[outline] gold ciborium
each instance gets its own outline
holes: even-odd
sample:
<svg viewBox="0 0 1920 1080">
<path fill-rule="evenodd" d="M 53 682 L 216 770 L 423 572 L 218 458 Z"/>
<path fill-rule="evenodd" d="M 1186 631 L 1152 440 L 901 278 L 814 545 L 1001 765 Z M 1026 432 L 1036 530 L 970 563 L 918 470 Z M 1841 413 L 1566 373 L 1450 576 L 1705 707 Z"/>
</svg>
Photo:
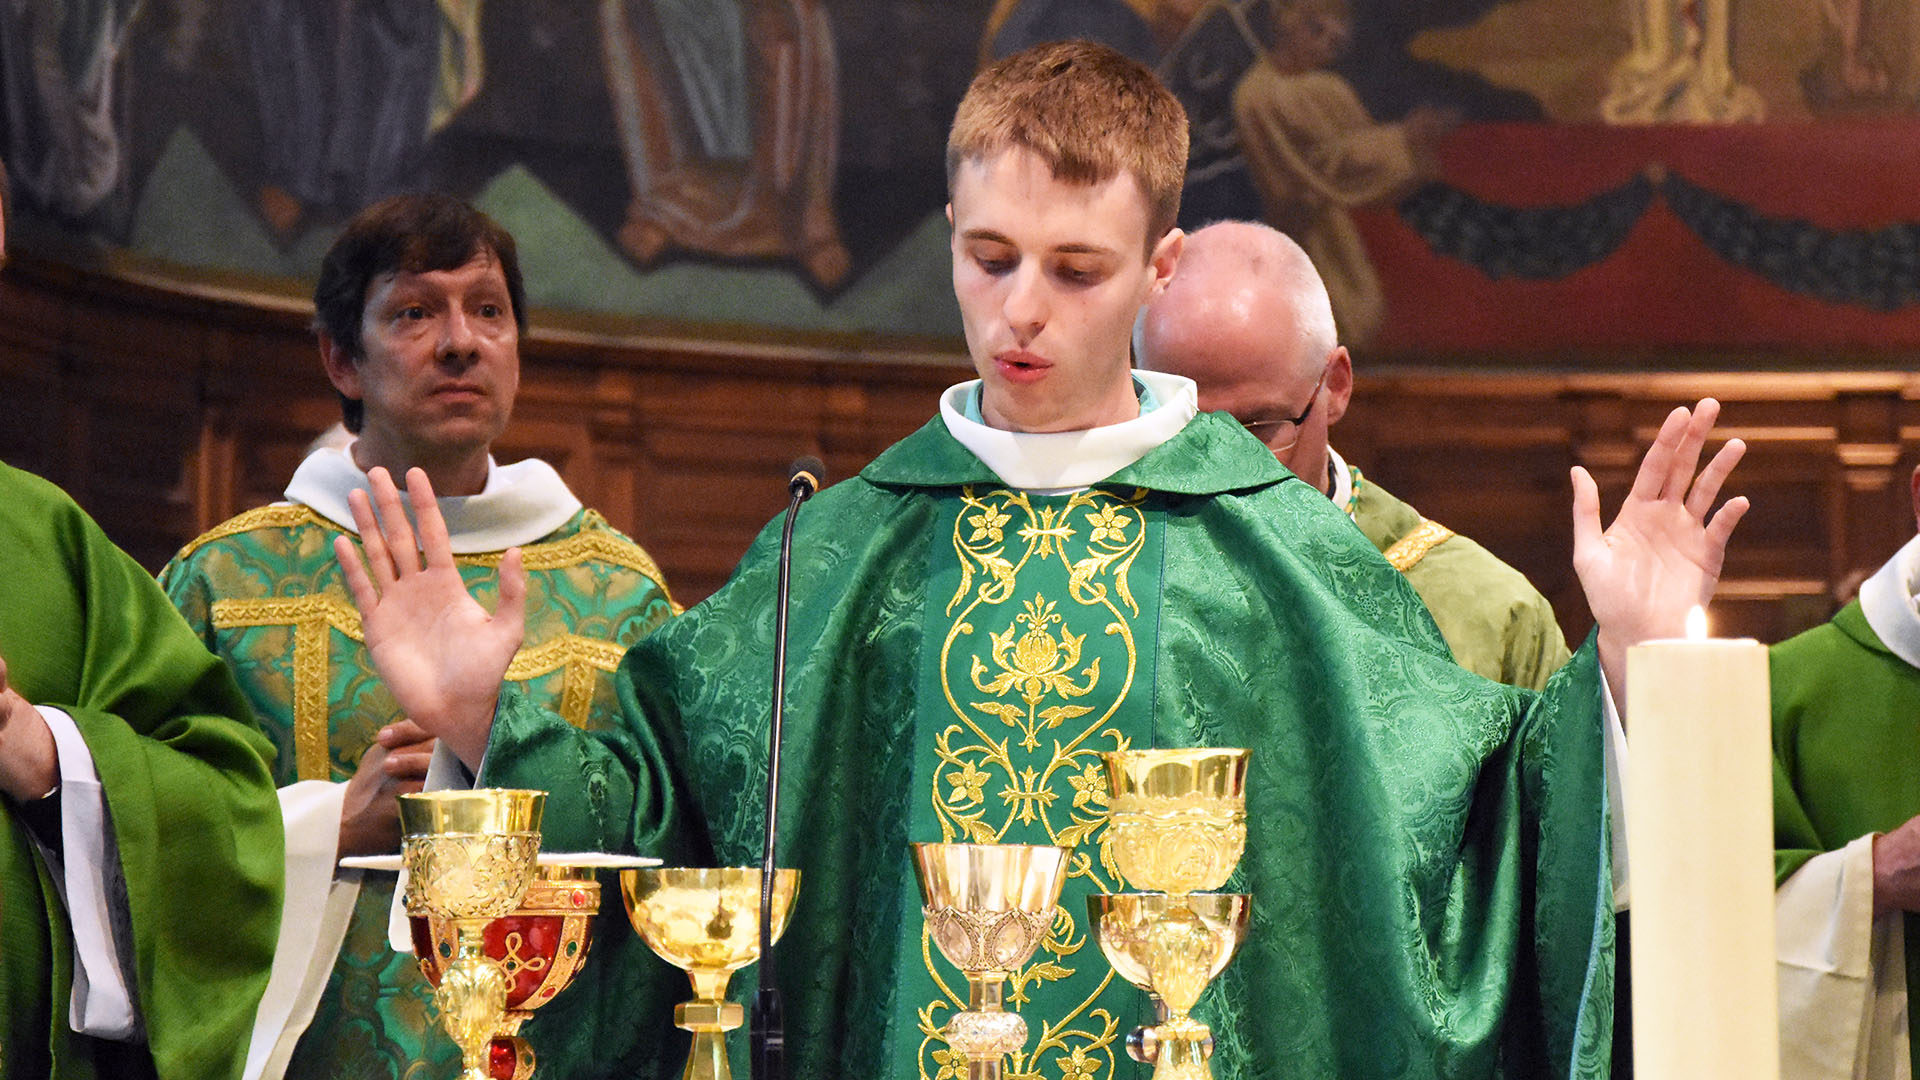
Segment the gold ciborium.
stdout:
<svg viewBox="0 0 1920 1080">
<path fill-rule="evenodd" d="M 675 1006 L 675 1025 L 694 1034 L 683 1080 L 731 1080 L 724 1033 L 743 1025 L 743 1008 L 725 997 L 732 972 L 759 959 L 759 909 L 762 877 L 760 868 L 648 868 L 621 872 L 622 893 L 632 925 L 659 957 L 688 972 L 696 998 Z M 772 892 L 772 939 L 777 942 L 784 929 L 799 882 L 799 870 L 777 869 Z"/>
<path fill-rule="evenodd" d="M 1028 1032 L 1022 1017 L 1002 1008 L 1004 981 L 1030 957 L 1048 933 L 1067 873 L 1070 850 L 1052 846 L 944 843 L 916 843 L 911 846 L 925 905 L 923 911 L 930 936 L 943 955 L 963 973 L 969 985 L 968 1010 L 954 1014 L 944 1032 L 949 1046 L 967 1057 L 969 1080 L 1000 1080 L 1004 1055 L 1021 1050 Z"/>
<path fill-rule="evenodd" d="M 1120 751 L 1104 755 L 1111 793 L 1107 838 L 1120 874 L 1141 893 L 1089 897 L 1089 904 L 1103 952 L 1119 974 L 1151 993 L 1162 1018 L 1155 1026 L 1134 1031 L 1127 1040 L 1130 1056 L 1155 1065 L 1155 1080 L 1201 1080 L 1212 1077 L 1207 1062 L 1213 1048 L 1210 1029 L 1189 1015 L 1203 990 L 1226 964 L 1244 937 L 1250 897 L 1202 893 L 1224 885 L 1244 852 L 1246 836 L 1245 790 L 1248 750 L 1199 748 Z"/>
<path fill-rule="evenodd" d="M 444 1025 L 463 1053 L 462 1080 L 489 1080 L 489 1044 L 504 1018 L 510 979 L 499 962 L 487 956 L 484 937 L 486 923 L 519 909 L 533 875 L 546 793 L 504 788 L 402 795 L 400 801 L 404 864 L 408 877 L 405 900 L 407 911 L 420 911 L 452 921 L 457 941 L 451 963 L 446 966 L 433 998 Z"/>
<path fill-rule="evenodd" d="M 591 948 L 591 923 L 600 906 L 601 887 L 591 869 L 567 865 L 537 865 L 521 905 L 510 914 L 488 922 L 482 932 L 486 954 L 501 964 L 508 983 L 503 1019 L 490 1040 L 488 1055 L 490 1080 L 529 1080 L 534 1074 L 537 1059 L 531 1046 L 518 1034 L 521 1026 L 573 980 Z M 444 970 L 459 943 L 455 923 L 411 908 L 408 913 L 415 954 L 428 982 L 438 988 Z"/>
</svg>

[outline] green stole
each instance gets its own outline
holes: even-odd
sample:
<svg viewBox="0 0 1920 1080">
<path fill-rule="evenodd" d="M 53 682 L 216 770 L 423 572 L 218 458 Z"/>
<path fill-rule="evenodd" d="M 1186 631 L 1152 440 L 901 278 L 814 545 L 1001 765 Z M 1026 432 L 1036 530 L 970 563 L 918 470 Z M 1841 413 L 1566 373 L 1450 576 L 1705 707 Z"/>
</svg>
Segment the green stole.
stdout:
<svg viewBox="0 0 1920 1080">
<path fill-rule="evenodd" d="M 1146 996 L 1112 974 L 1086 924 L 1086 895 L 1125 890 L 1105 845 L 1106 788 L 1102 752 L 1152 744 L 1149 659 L 1156 655 L 1164 520 L 1146 491 L 1093 489 L 1058 497 L 969 485 L 947 503 L 930 551 L 919 698 L 945 707 L 915 743 L 909 837 L 920 840 L 1061 845 L 1076 850 L 1054 924 L 1038 953 L 1012 978 L 1007 1000 L 1028 1022 L 1029 1046 L 1007 1063 L 1013 1073 L 1037 1072 L 1044 1057 L 1063 1075 L 1085 1074 L 1090 1058 L 1103 1076 L 1111 1072 L 1127 1031 L 1146 1019 Z M 919 1068 L 924 1076 L 963 1075 L 966 1062 L 938 1034 L 953 1010 L 966 1008 L 965 980 L 931 946 L 921 919 L 902 924 L 898 1009 L 911 1009 L 919 1038 Z M 916 884 L 909 878 L 901 905 L 909 911 L 920 905 Z M 885 1060 L 902 1060 L 899 1048 L 889 1048 Z"/>
</svg>

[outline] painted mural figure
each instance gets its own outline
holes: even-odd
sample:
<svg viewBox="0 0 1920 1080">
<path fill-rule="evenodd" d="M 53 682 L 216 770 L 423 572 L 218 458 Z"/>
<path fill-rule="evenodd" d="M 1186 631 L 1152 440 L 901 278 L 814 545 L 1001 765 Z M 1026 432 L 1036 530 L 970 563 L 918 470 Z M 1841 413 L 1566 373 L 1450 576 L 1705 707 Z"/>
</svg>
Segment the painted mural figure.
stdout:
<svg viewBox="0 0 1920 1080">
<path fill-rule="evenodd" d="M 1816 0 L 1826 28 L 1822 54 L 1799 75 L 1807 106 L 1816 111 L 1856 111 L 1864 107 L 1911 109 L 1920 88 L 1920 12 L 1906 0 Z"/>
<path fill-rule="evenodd" d="M 1265 220 L 1293 237 L 1309 254 L 1327 284 L 1342 340 L 1365 344 L 1379 331 L 1385 309 L 1383 290 L 1349 208 L 1392 201 L 1438 173 L 1434 153 L 1440 139 L 1460 122 L 1457 111 L 1417 106 L 1399 123 L 1379 123 L 1368 113 L 1351 84 L 1328 68 L 1348 46 L 1352 19 L 1345 0 L 1273 0 L 1274 45 L 1243 77 L 1232 98 L 1235 123 L 1248 169 L 1259 192 Z"/>
<path fill-rule="evenodd" d="M 817 0 L 603 0 L 600 7 L 607 78 L 633 195 L 618 239 L 624 252 L 645 266 L 672 248 L 726 257 L 791 257 L 820 286 L 830 288 L 844 280 L 850 268 L 833 205 L 839 124 L 838 67 L 827 11 Z"/>
<path fill-rule="evenodd" d="M 1731 65 L 1730 32 L 1732 0 L 1625 0 L 1632 42 L 1631 50 L 1614 66 L 1607 95 L 1601 103 L 1601 118 L 1613 124 L 1692 123 L 1744 123 L 1764 120 L 1765 106 L 1757 91 L 1736 81 Z M 1846 16 L 1831 8 L 1836 22 Z"/>
<path fill-rule="evenodd" d="M 125 180 L 126 164 L 121 98 L 121 59 L 127 43 L 127 29 L 143 7 L 141 0 L 98 0 L 88 3 L 47 4 L 42 0 L 0 0 L 0 127 L 13 184 L 37 204 L 62 217 L 81 218 L 100 207 Z"/>
<path fill-rule="evenodd" d="M 479 91 L 480 65 L 478 25 L 482 0 L 256 0 L 247 14 L 246 32 L 261 130 L 264 179 L 255 197 L 262 218 L 285 240 L 315 213 L 344 216 L 379 198 L 421 188 L 418 176 L 430 133 Z"/>
</svg>

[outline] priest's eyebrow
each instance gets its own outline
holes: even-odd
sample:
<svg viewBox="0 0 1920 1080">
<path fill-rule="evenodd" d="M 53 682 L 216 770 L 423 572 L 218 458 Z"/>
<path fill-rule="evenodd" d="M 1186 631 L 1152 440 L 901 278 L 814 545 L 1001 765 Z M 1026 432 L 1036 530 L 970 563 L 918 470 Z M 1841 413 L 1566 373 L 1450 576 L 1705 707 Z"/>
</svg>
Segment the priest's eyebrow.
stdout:
<svg viewBox="0 0 1920 1080">
<path fill-rule="evenodd" d="M 961 235 L 964 240 L 994 243 L 1016 248 L 1020 247 L 1012 239 L 994 230 L 983 228 L 972 228 L 964 231 Z M 1058 245 L 1049 250 L 1054 253 L 1068 254 L 1113 255 L 1114 249 L 1082 241 Z"/>
</svg>

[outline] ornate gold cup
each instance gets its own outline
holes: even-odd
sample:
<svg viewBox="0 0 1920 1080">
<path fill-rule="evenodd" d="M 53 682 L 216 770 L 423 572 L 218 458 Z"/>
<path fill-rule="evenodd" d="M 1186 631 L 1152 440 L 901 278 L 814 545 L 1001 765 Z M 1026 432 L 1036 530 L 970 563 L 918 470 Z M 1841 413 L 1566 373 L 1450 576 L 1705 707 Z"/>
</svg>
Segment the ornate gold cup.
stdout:
<svg viewBox="0 0 1920 1080">
<path fill-rule="evenodd" d="M 1245 784 L 1248 750 L 1199 748 L 1118 751 L 1104 754 L 1111 794 L 1108 836 L 1120 874 L 1137 889 L 1177 895 L 1222 887 L 1243 855 L 1246 837 Z"/>
<path fill-rule="evenodd" d="M 622 893 L 632 925 L 658 956 L 688 972 L 696 998 L 675 1006 L 675 1025 L 694 1034 L 683 1080 L 731 1080 L 724 1033 L 742 1026 L 744 1009 L 725 997 L 732 972 L 759 959 L 759 906 L 762 880 L 760 868 L 648 868 L 621 872 Z M 799 881 L 799 870 L 777 869 L 774 876 L 772 916 L 773 941 L 783 933 Z"/>
<path fill-rule="evenodd" d="M 487 956 L 483 931 L 489 921 L 510 914 L 520 907 L 534 873 L 545 792 L 507 789 L 482 789 L 402 795 L 400 801 L 404 864 L 408 874 L 405 900 L 408 912 L 421 911 L 453 922 L 457 942 L 452 960 L 443 971 L 434 999 L 443 1023 L 463 1054 L 462 1080 L 489 1080 L 489 1044 L 504 1018 L 510 979 L 499 962 Z"/>
<path fill-rule="evenodd" d="M 1002 1008 L 1004 981 L 1029 958 L 1047 935 L 1067 874 L 1070 850 L 1054 846 L 941 843 L 916 843 L 911 845 L 925 905 L 923 910 L 930 936 L 945 957 L 965 974 L 969 988 L 969 1009 L 955 1014 L 946 1026 L 947 1044 L 967 1057 L 969 1080 L 1000 1080 L 1004 1056 L 1023 1048 L 1028 1031 L 1021 1017 Z"/>
<path fill-rule="evenodd" d="M 1128 1038 L 1128 1052 L 1137 1060 L 1154 1063 L 1156 1080 L 1198 1080 L 1212 1076 L 1206 1061 L 1213 1045 L 1209 1028 L 1189 1015 L 1194 1003 L 1244 938 L 1248 898 L 1204 893 L 1225 884 L 1244 852 L 1246 837 L 1245 784 L 1249 752 L 1242 748 L 1124 750 L 1104 755 L 1111 793 L 1107 839 L 1121 876 L 1144 893 L 1089 897 L 1103 953 L 1122 976 L 1151 993 L 1165 1017 L 1153 1027 L 1134 1030 Z"/>
<path fill-rule="evenodd" d="M 487 1050 L 490 1080 L 531 1080 L 537 1061 L 532 1047 L 518 1034 L 523 1023 L 569 984 L 583 964 L 591 946 L 591 923 L 600 906 L 601 888 L 591 869 L 558 865 L 539 865 L 520 905 L 513 913 L 486 923 L 483 933 L 486 955 L 501 964 L 508 983 L 503 1020 L 492 1036 Z M 437 988 L 459 942 L 454 922 L 411 909 L 408 913 L 415 953 L 425 978 Z"/>
<path fill-rule="evenodd" d="M 1245 938 L 1251 898 L 1244 894 L 1192 894 L 1176 896 L 1154 893 L 1089 895 L 1088 908 L 1102 951 L 1117 973 L 1153 996 L 1167 1014 L 1157 1025 L 1134 1032 L 1128 1050 L 1139 1059 L 1154 1063 L 1154 1080 L 1203 1080 L 1212 1076 L 1207 1061 L 1213 1049 L 1210 1028 L 1189 1015 L 1207 985 L 1224 968 Z"/>
</svg>

